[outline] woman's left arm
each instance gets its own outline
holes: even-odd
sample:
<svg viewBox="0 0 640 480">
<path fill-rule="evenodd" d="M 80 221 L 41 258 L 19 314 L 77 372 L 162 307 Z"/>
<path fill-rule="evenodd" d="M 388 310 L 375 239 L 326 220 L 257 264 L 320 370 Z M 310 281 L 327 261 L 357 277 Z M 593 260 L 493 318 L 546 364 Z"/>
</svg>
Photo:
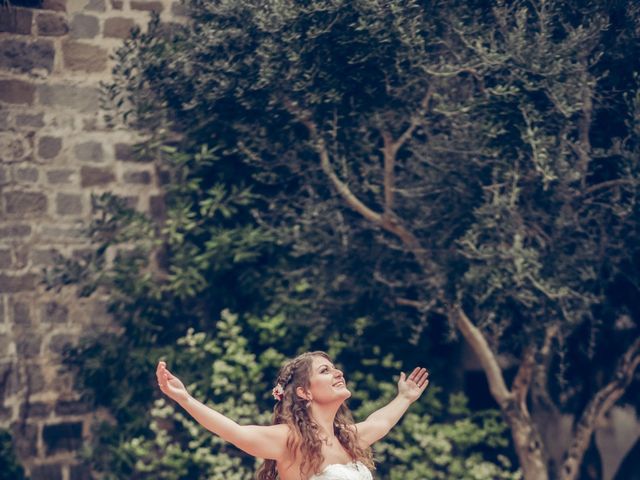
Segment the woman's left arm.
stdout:
<svg viewBox="0 0 640 480">
<path fill-rule="evenodd" d="M 428 377 L 428 371 L 424 368 L 416 367 L 407 378 L 403 371 L 398 382 L 398 395 L 388 404 L 369 415 L 365 421 L 356 424 L 356 431 L 360 443 L 367 447 L 384 437 L 397 423 L 412 403 L 416 401 L 422 394 L 429 384 Z"/>
</svg>

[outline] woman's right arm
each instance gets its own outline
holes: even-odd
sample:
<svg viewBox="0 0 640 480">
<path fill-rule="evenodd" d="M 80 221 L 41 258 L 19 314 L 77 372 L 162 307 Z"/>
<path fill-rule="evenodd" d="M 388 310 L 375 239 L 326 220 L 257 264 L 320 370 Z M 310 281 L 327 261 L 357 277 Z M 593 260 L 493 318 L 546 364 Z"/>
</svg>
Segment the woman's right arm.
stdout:
<svg viewBox="0 0 640 480">
<path fill-rule="evenodd" d="M 156 373 L 161 391 L 179 404 L 200 424 L 205 428 L 249 454 L 258 458 L 279 460 L 285 457 L 288 432 L 288 427 L 284 424 L 267 426 L 247 425 L 240 425 L 234 421 L 205 405 L 191 396 L 180 380 L 168 371 L 164 362 L 159 362 Z"/>
</svg>

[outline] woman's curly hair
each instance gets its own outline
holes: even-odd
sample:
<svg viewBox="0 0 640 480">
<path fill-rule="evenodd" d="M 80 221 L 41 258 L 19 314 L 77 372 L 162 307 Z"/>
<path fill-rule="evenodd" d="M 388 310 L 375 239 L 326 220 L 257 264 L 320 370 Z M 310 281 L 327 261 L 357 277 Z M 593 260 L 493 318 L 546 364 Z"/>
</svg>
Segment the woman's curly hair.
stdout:
<svg viewBox="0 0 640 480">
<path fill-rule="evenodd" d="M 319 356 L 330 360 L 327 354 L 321 351 L 315 351 L 302 354 L 284 364 L 280 370 L 276 384 L 280 384 L 284 391 L 280 400 L 275 404 L 272 424 L 287 424 L 292 432 L 287 441 L 287 449 L 292 453 L 294 458 L 302 458 L 300 469 L 301 476 L 305 477 L 318 473 L 324 459 L 321 451 L 322 443 L 319 434 L 319 427 L 312 418 L 305 399 L 300 397 L 295 393 L 297 388 L 301 387 L 306 390 L 310 385 L 310 378 L 312 371 L 312 361 L 314 357 Z M 353 418 L 347 406 L 344 402 L 340 407 L 334 420 L 334 432 L 340 443 L 349 455 L 353 461 L 362 461 L 369 469 L 374 469 L 373 457 L 371 448 L 362 449 L 358 444 Z M 275 460 L 266 459 L 256 473 L 256 480 L 276 480 L 278 476 Z"/>
</svg>

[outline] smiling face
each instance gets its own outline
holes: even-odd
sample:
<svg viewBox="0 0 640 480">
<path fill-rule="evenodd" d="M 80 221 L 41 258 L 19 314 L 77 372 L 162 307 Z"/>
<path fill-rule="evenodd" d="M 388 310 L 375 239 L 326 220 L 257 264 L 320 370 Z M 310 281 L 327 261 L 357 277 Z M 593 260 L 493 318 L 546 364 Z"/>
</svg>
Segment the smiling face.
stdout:
<svg viewBox="0 0 640 480">
<path fill-rule="evenodd" d="M 335 367 L 331 361 L 321 356 L 314 356 L 312 360 L 309 381 L 309 389 L 307 393 L 313 402 L 320 404 L 342 402 L 350 397 L 351 393 L 347 388 L 343 373 Z"/>
</svg>

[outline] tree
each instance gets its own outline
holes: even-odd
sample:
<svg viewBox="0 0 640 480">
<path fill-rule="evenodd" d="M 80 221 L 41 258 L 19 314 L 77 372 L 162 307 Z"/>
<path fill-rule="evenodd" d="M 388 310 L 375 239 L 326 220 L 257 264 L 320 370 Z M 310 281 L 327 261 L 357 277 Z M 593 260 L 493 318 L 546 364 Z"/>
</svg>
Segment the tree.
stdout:
<svg viewBox="0 0 640 480">
<path fill-rule="evenodd" d="M 640 358 L 638 331 L 638 206 L 640 101 L 637 78 L 640 12 L 632 3 L 532 1 L 487 2 L 346 1 L 274 2 L 193 0 L 187 3 L 193 25 L 171 31 L 157 24 L 122 51 L 121 86 L 110 91 L 115 104 L 124 102 L 128 122 L 149 131 L 164 131 L 215 145 L 225 158 L 250 170 L 270 206 L 252 214 L 283 243 L 293 243 L 295 262 L 282 289 L 298 306 L 307 305 L 322 328 L 337 328 L 331 314 L 353 306 L 383 310 L 398 324 L 419 334 L 428 322 L 446 321 L 465 339 L 480 360 L 492 394 L 510 427 L 522 471 L 526 479 L 575 478 L 597 421 L 620 399 L 633 380 Z M 550 473 L 537 414 L 571 410 L 578 416 L 563 465 Z M 600 383 L 576 376 L 571 366 L 579 364 L 598 368 L 611 379 Z M 508 386 L 501 358 L 507 357 L 518 367 L 514 379 Z"/>
</svg>

